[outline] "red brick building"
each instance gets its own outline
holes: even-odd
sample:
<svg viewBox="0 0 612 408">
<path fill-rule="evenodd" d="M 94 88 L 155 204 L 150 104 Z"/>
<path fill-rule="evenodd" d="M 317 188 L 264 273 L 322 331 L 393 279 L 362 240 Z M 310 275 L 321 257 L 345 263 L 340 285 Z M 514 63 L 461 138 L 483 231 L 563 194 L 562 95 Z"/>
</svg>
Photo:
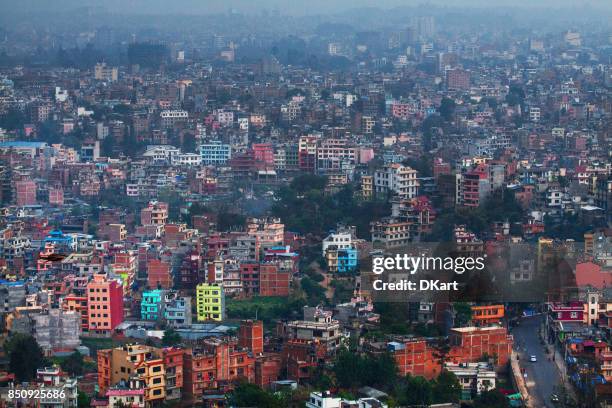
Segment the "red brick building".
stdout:
<svg viewBox="0 0 612 408">
<path fill-rule="evenodd" d="M 245 320 L 241 322 L 238 335 L 238 343 L 239 347 L 248 349 L 255 355 L 263 353 L 263 322 L 261 321 Z"/>
<path fill-rule="evenodd" d="M 170 289 L 172 286 L 172 278 L 170 268 L 170 264 L 166 262 L 154 259 L 148 261 L 147 266 L 147 279 L 149 287 L 153 289 L 159 287 L 163 289 Z"/>
<path fill-rule="evenodd" d="M 277 264 L 269 263 L 262 263 L 259 268 L 260 282 L 260 296 L 288 296 L 291 276 L 290 272 L 288 271 L 281 270 Z"/>
</svg>

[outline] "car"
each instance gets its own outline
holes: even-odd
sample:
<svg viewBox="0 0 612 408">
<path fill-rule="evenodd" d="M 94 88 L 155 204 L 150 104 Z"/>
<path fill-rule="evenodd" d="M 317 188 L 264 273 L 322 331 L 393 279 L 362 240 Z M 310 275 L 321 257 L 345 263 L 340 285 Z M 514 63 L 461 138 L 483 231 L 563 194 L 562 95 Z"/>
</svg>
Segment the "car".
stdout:
<svg viewBox="0 0 612 408">
<path fill-rule="evenodd" d="M 559 395 L 553 394 L 551 394 L 550 398 L 551 402 L 556 403 L 558 403 L 560 400 L 558 396 Z"/>
<path fill-rule="evenodd" d="M 530 362 L 537 362 L 537 357 L 535 355 L 531 355 L 530 358 Z"/>
</svg>

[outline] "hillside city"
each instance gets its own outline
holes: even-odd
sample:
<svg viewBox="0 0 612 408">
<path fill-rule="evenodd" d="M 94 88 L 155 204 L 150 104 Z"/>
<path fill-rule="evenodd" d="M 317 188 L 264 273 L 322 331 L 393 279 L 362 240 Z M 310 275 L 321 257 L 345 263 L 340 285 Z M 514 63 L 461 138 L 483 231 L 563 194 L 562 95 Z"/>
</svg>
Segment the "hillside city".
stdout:
<svg viewBox="0 0 612 408">
<path fill-rule="evenodd" d="M 511 9 L 495 12 L 424 5 L 390 10 L 358 9 L 337 15 L 293 16 L 269 9 L 250 15 L 234 9 L 208 16 L 128 14 L 92 7 L 0 16 L 0 363 L 0 407 L 304 407 L 309 408 L 458 407 L 612 407 L 612 38 L 609 14 L 586 18 L 593 9 L 576 10 L 554 20 Z M 420 255 L 486 258 L 484 274 L 457 277 L 462 295 L 414 298 L 377 292 L 374 258 L 415 251 Z"/>
</svg>

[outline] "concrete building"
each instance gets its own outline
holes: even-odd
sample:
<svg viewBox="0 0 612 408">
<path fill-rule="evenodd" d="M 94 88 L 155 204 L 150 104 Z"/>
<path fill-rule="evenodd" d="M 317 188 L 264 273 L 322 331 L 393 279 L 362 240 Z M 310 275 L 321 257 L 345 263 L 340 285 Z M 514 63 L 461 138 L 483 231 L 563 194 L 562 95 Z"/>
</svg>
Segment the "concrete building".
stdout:
<svg viewBox="0 0 612 408">
<path fill-rule="evenodd" d="M 389 193 L 398 195 L 401 199 L 409 199 L 417 196 L 419 183 L 417 179 L 417 171 L 407 166 L 404 166 L 398 163 L 386 164 L 382 169 L 376 171 L 374 175 L 374 186 L 376 193 L 382 194 Z"/>
<path fill-rule="evenodd" d="M 197 320 L 200 321 L 209 321 L 208 320 L 221 321 L 225 319 L 225 296 L 223 286 L 219 284 L 213 284 L 203 283 L 196 286 L 196 300 Z"/>
</svg>

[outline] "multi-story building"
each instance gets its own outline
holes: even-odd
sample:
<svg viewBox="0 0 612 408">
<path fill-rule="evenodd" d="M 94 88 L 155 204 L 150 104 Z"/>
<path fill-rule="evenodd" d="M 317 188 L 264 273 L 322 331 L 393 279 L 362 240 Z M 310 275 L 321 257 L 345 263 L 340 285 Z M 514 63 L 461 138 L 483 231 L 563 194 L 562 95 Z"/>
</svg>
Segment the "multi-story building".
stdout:
<svg viewBox="0 0 612 408">
<path fill-rule="evenodd" d="M 220 166 L 226 165 L 232 157 L 231 152 L 231 146 L 228 144 L 224 144 L 219 141 L 212 141 L 214 142 L 205 143 L 200 145 L 200 149 L 201 163 L 205 165 Z"/>
<path fill-rule="evenodd" d="M 154 225 L 155 226 L 163 226 L 167 223 L 168 219 L 168 204 L 161 202 L 153 201 L 149 202 L 148 206 L 141 210 L 141 224 L 144 226 Z"/>
<path fill-rule="evenodd" d="M 31 180 L 22 180 L 18 181 L 15 181 L 15 202 L 17 206 L 22 206 L 35 205 L 37 202 L 36 196 L 37 194 L 37 186 L 35 181 Z"/>
<path fill-rule="evenodd" d="M 146 290 L 142 293 L 142 297 L 140 307 L 141 320 L 156 321 L 160 320 L 163 315 L 163 308 L 162 299 L 165 294 L 163 290 L 157 289 L 152 290 Z"/>
<path fill-rule="evenodd" d="M 187 121 L 189 115 L 187 111 L 181 110 L 165 110 L 160 112 L 160 116 L 161 122 L 162 127 L 166 129 L 172 128 L 176 123 L 183 122 Z"/>
<path fill-rule="evenodd" d="M 462 69 L 457 68 L 457 69 L 446 70 L 447 80 L 447 88 L 450 90 L 470 90 L 470 72 Z"/>
<path fill-rule="evenodd" d="M 163 401 L 166 396 L 166 384 L 164 358 L 161 350 L 150 346 L 135 344 L 127 344 L 123 346 L 112 349 L 99 350 L 97 355 L 98 371 L 98 381 L 99 393 L 104 394 L 112 387 L 122 383 L 128 385 L 130 389 L 144 389 L 144 401 L 147 406 L 156 401 Z"/>
<path fill-rule="evenodd" d="M 197 321 L 208 321 L 212 320 L 217 321 L 222 321 L 225 317 L 225 296 L 223 286 L 219 284 L 202 283 L 196 286 L 196 301 Z"/>
<path fill-rule="evenodd" d="M 123 320 L 123 289 L 121 283 L 115 280 L 109 280 L 105 274 L 95 274 L 87 286 L 89 332 L 92 334 L 98 334 L 109 335 Z"/>
<path fill-rule="evenodd" d="M 118 80 L 118 67 L 109 67 L 106 63 L 102 62 L 103 63 L 97 63 L 94 68 L 94 79 L 107 82 L 114 82 Z"/>
<path fill-rule="evenodd" d="M 401 199 L 409 199 L 417 196 L 419 183 L 417 179 L 417 171 L 407 166 L 396 163 L 386 164 L 382 169 L 376 171 L 374 175 L 374 188 L 377 193 L 390 193 L 398 195 Z"/>
</svg>

